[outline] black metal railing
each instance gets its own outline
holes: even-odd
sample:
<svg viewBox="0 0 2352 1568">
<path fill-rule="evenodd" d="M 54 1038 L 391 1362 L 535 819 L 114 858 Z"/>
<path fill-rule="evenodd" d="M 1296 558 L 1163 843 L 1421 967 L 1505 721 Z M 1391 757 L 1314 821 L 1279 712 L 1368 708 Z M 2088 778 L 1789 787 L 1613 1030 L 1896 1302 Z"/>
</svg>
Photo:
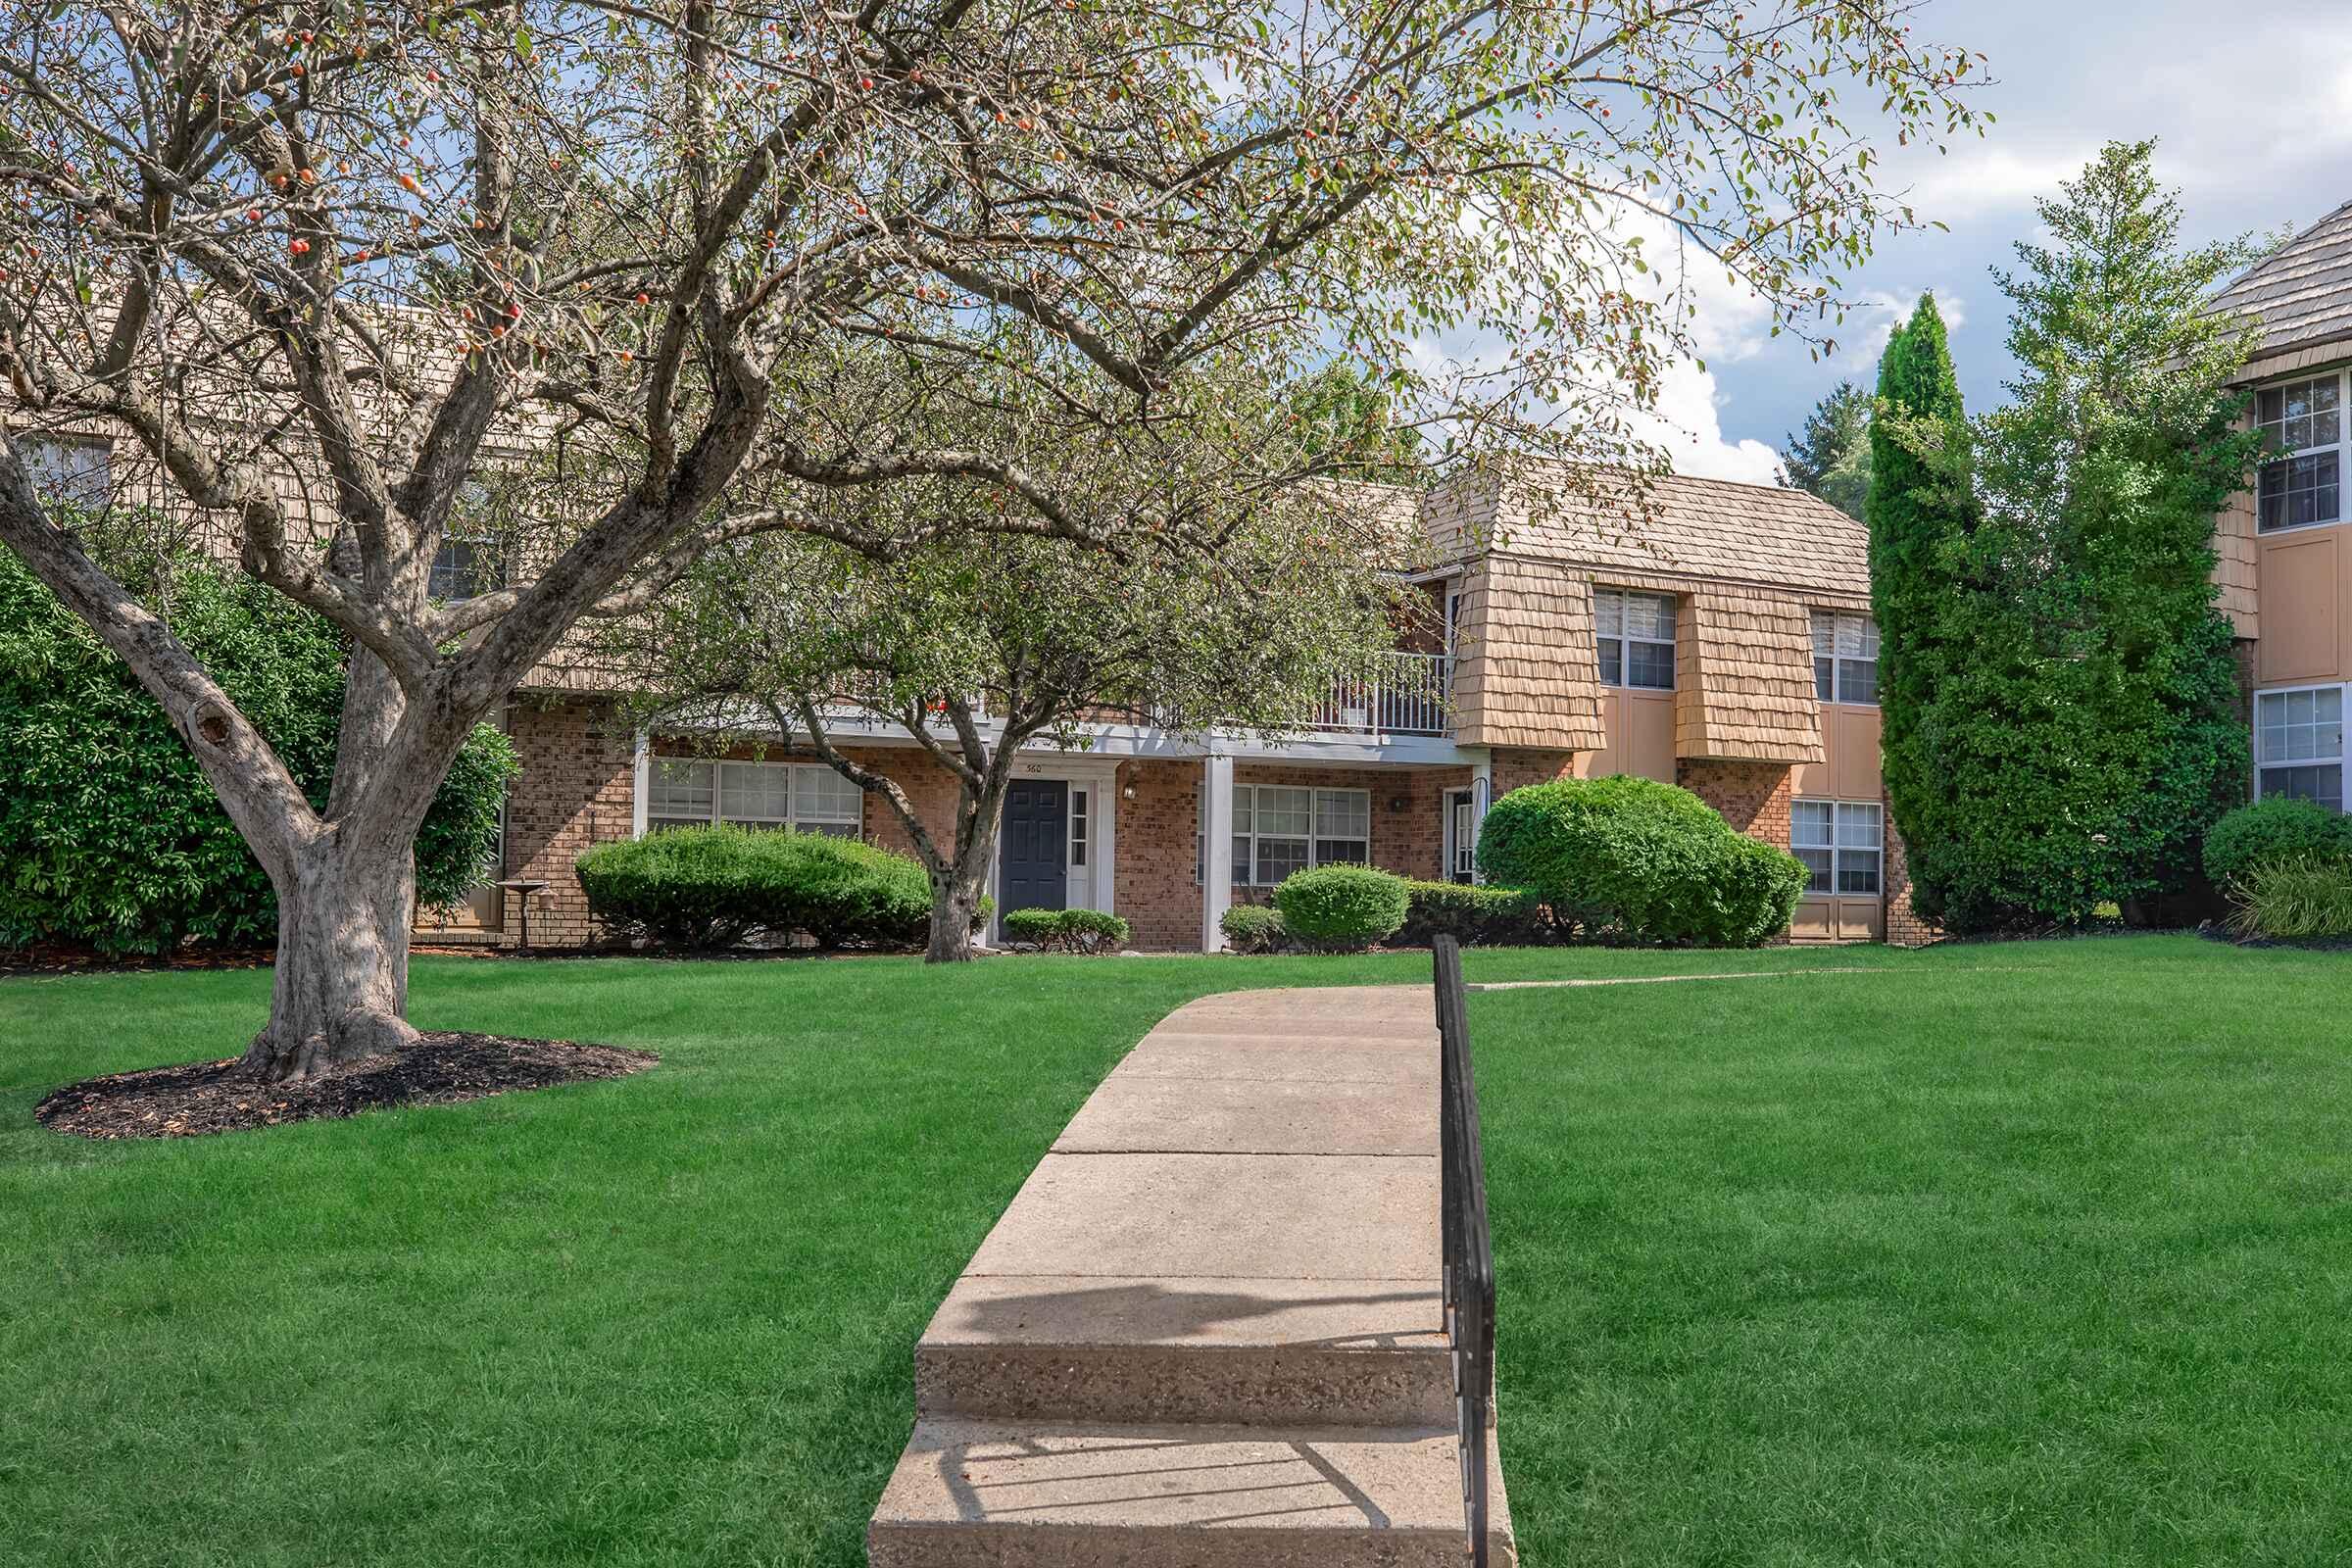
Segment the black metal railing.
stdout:
<svg viewBox="0 0 2352 1568">
<path fill-rule="evenodd" d="M 1434 943 L 1436 1008 L 1441 1044 L 1441 1114 L 1443 1307 L 1457 1404 L 1457 1436 L 1469 1560 L 1475 1568 L 1488 1564 L 1488 1484 L 1494 1380 L 1495 1287 L 1487 1208 L 1479 1113 L 1472 1069 L 1458 943 L 1451 936 L 1439 936 Z"/>
</svg>

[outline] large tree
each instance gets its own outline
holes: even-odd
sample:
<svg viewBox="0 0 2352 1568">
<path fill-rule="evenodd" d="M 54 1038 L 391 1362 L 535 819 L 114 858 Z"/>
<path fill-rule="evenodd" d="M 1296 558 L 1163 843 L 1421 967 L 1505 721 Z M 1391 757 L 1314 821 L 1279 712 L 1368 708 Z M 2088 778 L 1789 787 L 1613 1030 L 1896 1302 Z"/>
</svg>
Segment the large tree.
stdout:
<svg viewBox="0 0 2352 1568">
<path fill-rule="evenodd" d="M 1942 769 L 1961 794 L 1959 853 L 1940 859 L 1935 895 L 1954 924 L 1975 928 L 2081 921 L 2106 902 L 2142 920 L 2195 877 L 2204 829 L 2243 795 L 2249 762 L 2229 620 L 2216 605 L 2214 523 L 2227 501 L 2250 485 L 2263 442 L 2240 422 L 2247 399 L 2231 386 L 2253 348 L 2254 322 L 2211 315 L 2206 305 L 2221 283 L 2263 254 L 2248 238 L 2185 245 L 2179 197 L 2156 182 L 2152 142 L 2111 144 L 2055 197 L 2035 204 L 2047 243 L 2018 243 L 2018 270 L 1995 275 L 2012 308 L 2008 347 L 2020 368 L 2007 405 L 1980 422 L 1973 446 L 1984 514 L 1961 557 L 1966 578 L 1997 601 L 2002 635 L 1965 639 L 1967 680 L 1944 728 L 1964 738 L 1958 765 Z"/>
<path fill-rule="evenodd" d="M 1610 0 L 1565 7 L 1410 0 L 1372 10 L 1131 0 L 888 0 L 851 11 L 784 0 L 391 0 L 378 4 L 72 0 L 0 18 L 0 359 L 22 420 L 126 436 L 118 474 L 220 542 L 250 575 L 344 626 L 356 645 L 328 803 L 317 809 L 199 659 L 91 560 L 37 499 L 16 441 L 0 441 L 0 534 L 161 700 L 278 891 L 281 924 L 271 1015 L 249 1056 L 267 1074 L 309 1074 L 414 1038 L 403 1016 L 414 835 L 467 730 L 590 614 L 639 608 L 714 542 L 805 526 L 812 491 L 944 481 L 970 492 L 958 526 L 1108 545 L 1035 470 L 1038 455 L 1152 419 L 1211 350 L 1272 364 L 1339 351 L 1423 410 L 1455 400 L 1457 440 L 1612 461 L 1642 454 L 1628 418 L 1690 341 L 1680 302 L 1640 286 L 1624 216 L 1649 214 L 1805 330 L 1837 297 L 1835 273 L 1912 214 L 1875 186 L 1875 150 L 1840 119 L 1839 90 L 1859 92 L 1886 136 L 1931 140 L 1975 122 L 1959 88 L 1973 58 L 1912 38 L 1906 0 Z M 1014 418 L 978 421 L 970 445 L 927 448 L 833 389 L 844 353 L 879 342 L 938 386 L 974 368 L 1034 384 Z M 506 511 L 522 531 L 504 582 L 456 604 L 434 598 L 432 572 L 467 480 L 521 467 Z M 1514 347 L 1499 378 L 1447 382 L 1411 353 L 1425 333 L 1498 330 Z"/>
</svg>

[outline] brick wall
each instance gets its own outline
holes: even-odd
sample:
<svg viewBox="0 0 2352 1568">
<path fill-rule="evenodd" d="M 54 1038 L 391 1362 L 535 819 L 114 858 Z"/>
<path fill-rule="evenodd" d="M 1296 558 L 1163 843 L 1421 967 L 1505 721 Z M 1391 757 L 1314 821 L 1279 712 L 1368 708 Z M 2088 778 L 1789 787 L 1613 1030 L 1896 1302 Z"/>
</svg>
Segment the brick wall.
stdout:
<svg viewBox="0 0 2352 1568">
<path fill-rule="evenodd" d="M 1900 833 L 1894 827 L 1890 807 L 1885 813 L 1886 941 L 1893 945 L 1911 947 L 1923 946 L 1941 939 L 1940 928 L 1913 910 L 1911 899 L 1912 885 L 1908 872 L 1907 850 Z"/>
<path fill-rule="evenodd" d="M 1496 748 L 1492 754 L 1492 790 L 1495 800 L 1519 787 L 1574 776 L 1574 752 Z"/>
<path fill-rule="evenodd" d="M 628 837 L 634 825 L 634 735 L 610 703 L 575 699 L 546 704 L 523 697 L 510 707 L 507 724 L 523 772 L 513 784 L 508 803 L 504 877 L 547 881 L 547 890 L 533 898 L 528 930 L 533 946 L 584 946 L 605 940 L 601 925 L 590 915 L 573 867 L 577 856 L 593 844 Z M 520 901 L 512 895 L 505 901 L 504 937 L 510 944 L 520 939 Z"/>
<path fill-rule="evenodd" d="M 1681 758 L 1677 763 L 1677 782 L 1719 811 L 1734 828 L 1753 838 L 1786 850 L 1790 842 L 1791 768 L 1781 763 Z"/>
<path fill-rule="evenodd" d="M 1123 762 L 1117 770 L 1117 837 L 1113 894 L 1114 910 L 1131 924 L 1133 945 L 1146 952 L 1199 951 L 1203 901 L 1197 880 L 1200 794 L 1202 766 L 1198 760 L 1134 760 Z"/>
</svg>

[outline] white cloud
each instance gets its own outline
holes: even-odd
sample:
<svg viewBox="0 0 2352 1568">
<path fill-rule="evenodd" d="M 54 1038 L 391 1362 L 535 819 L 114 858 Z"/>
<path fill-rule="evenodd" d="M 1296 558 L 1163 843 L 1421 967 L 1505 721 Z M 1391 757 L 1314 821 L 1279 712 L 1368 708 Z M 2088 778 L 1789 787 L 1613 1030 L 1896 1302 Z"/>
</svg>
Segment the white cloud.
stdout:
<svg viewBox="0 0 2352 1568">
<path fill-rule="evenodd" d="M 1771 446 L 1751 438 L 1729 442 L 1724 434 L 1720 410 L 1722 391 L 1713 373 L 1687 360 L 1671 365 L 1663 377 L 1656 412 L 1642 422 L 1650 427 L 1643 433 L 1668 454 L 1676 473 L 1761 484 L 1775 483 L 1782 467 L 1781 454 Z"/>
</svg>

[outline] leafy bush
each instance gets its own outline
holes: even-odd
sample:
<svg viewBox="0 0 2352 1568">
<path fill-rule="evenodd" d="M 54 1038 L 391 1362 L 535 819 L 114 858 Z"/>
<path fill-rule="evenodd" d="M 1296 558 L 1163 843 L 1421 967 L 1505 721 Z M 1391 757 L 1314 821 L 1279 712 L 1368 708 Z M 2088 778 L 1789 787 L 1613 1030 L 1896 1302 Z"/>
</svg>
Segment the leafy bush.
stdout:
<svg viewBox="0 0 2352 1568">
<path fill-rule="evenodd" d="M 927 939 L 933 893 L 918 862 L 856 840 L 789 831 L 762 831 L 723 826 L 673 828 L 637 839 L 595 846 L 578 858 L 577 870 L 591 910 L 623 937 L 693 950 L 724 949 L 759 935 L 775 940 L 802 934 L 822 947 L 919 948 Z M 974 924 L 992 913 L 993 903 L 984 900 Z"/>
<path fill-rule="evenodd" d="M 1082 908 L 1055 909 L 1028 908 L 1007 912 L 1003 923 L 1006 938 L 1031 943 L 1049 951 L 1072 953 L 1111 952 L 1123 947 L 1131 937 L 1131 925 L 1124 919 L 1106 912 Z"/>
<path fill-rule="evenodd" d="M 2352 937 L 2352 858 L 2306 856 L 2279 859 L 2259 859 L 2238 874 L 2230 889 L 2234 908 L 2228 924 L 2239 936 L 2299 940 Z"/>
<path fill-rule="evenodd" d="M 110 651 L 6 550 L 0 548 L 0 949 L 50 941 L 86 945 L 106 954 L 155 953 L 191 943 L 233 947 L 274 941 L 277 908 L 272 888 L 164 711 Z M 349 645 L 329 623 L 207 558 L 118 550 L 93 537 L 89 547 L 142 601 L 158 611 L 271 744 L 315 807 L 323 808 L 334 761 Z M 501 802 L 516 764 L 506 737 L 486 725 L 474 731 L 439 792 L 416 839 L 416 891 L 426 906 L 457 903 L 489 871 Z"/>
<path fill-rule="evenodd" d="M 1692 793 L 1651 779 L 1615 775 L 1597 779 L 1563 779 L 1516 790 L 1494 803 L 1486 819 L 1477 852 L 1480 866 L 1494 883 L 1524 890 L 1548 907 L 1556 926 L 1585 938 L 1669 945 L 1751 946 L 1786 928 L 1805 882 L 1805 868 L 1792 855 L 1740 835 Z"/>
<path fill-rule="evenodd" d="M 2217 887 L 2228 889 L 2237 885 L 2256 867 L 2266 862 L 2307 858 L 2352 862 L 2352 816 L 2336 812 L 2311 801 L 2289 797 L 2272 797 L 2229 812 L 2207 832 L 2203 852 L 2205 873 Z"/>
<path fill-rule="evenodd" d="M 1236 905 L 1229 907 L 1220 919 L 1220 928 L 1231 950 L 1238 954 L 1270 953 L 1280 948 L 1289 940 L 1280 913 L 1272 907 L 1252 905 Z"/>
<path fill-rule="evenodd" d="M 1003 933 L 1007 940 L 1044 946 L 1053 934 L 1060 911 L 1042 908 L 1024 908 L 1007 911 L 1002 921 Z"/>
<path fill-rule="evenodd" d="M 1541 900 L 1519 888 L 1440 882 L 1411 881 L 1407 883 L 1408 912 L 1397 941 L 1417 946 L 1430 944 L 1438 935 L 1450 935 L 1467 946 L 1534 946 L 1552 941 L 1553 928 L 1545 917 Z"/>
<path fill-rule="evenodd" d="M 1294 872 L 1277 887 L 1272 898 L 1288 935 L 1320 950 L 1338 952 L 1363 951 L 1400 928 L 1409 909 L 1405 879 L 1370 867 L 1334 865 Z"/>
</svg>

